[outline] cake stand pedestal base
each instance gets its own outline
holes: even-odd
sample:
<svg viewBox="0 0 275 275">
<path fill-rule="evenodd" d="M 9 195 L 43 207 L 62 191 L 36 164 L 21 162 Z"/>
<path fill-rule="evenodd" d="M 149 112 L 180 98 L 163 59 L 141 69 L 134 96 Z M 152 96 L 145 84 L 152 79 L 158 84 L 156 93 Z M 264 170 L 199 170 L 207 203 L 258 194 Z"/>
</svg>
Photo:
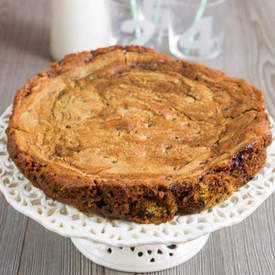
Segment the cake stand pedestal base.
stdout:
<svg viewBox="0 0 275 275">
<path fill-rule="evenodd" d="M 100 265 L 116 270 L 128 272 L 151 272 L 158 271 L 174 267 L 187 261 L 198 253 L 206 243 L 209 237 L 209 234 L 192 241 L 177 245 L 146 245 L 134 247 L 113 247 L 78 238 L 71 238 L 73 243 L 82 254 L 92 261 Z"/>
</svg>

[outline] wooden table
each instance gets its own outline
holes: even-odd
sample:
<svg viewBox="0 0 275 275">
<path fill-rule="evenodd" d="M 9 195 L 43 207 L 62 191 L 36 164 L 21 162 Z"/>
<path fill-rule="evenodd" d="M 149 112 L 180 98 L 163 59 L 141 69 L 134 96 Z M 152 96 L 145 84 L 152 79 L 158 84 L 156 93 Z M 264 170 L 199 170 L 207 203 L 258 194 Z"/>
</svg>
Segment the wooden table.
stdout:
<svg viewBox="0 0 275 275">
<path fill-rule="evenodd" d="M 205 64 L 225 71 L 230 75 L 243 78 L 263 89 L 269 111 L 275 118 L 275 0 L 229 0 L 228 17 L 229 21 L 223 54 L 217 59 Z M 69 239 L 60 236 L 45 229 L 37 223 L 19 213 L 10 207 L 1 194 L 0 199 L 0 274 L 24 274 L 28 275 L 47 274 L 51 275 L 74 274 L 112 275 L 125 273 L 113 271 L 97 265 L 88 260 L 78 252 Z M 275 196 L 273 195 L 252 215 L 239 225 L 224 229 L 212 234 L 207 244 L 200 253 L 186 263 L 168 271 L 160 272 L 155 274 L 242 274 L 275 274 Z M 16 90 L 24 84 L 27 78 L 42 70 L 47 70 L 50 61 L 49 52 L 49 38 L 48 34 L 49 20 L 48 0 L 35 0 L 0 0 L 0 113 L 12 102 Z"/>
</svg>

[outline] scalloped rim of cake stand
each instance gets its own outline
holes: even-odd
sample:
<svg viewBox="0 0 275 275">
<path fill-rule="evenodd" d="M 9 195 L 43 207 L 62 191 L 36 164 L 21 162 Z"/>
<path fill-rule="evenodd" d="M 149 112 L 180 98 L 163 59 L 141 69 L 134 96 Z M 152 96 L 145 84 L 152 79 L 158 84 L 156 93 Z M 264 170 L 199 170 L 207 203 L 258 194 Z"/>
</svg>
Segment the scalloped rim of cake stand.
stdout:
<svg viewBox="0 0 275 275">
<path fill-rule="evenodd" d="M 9 204 L 18 211 L 38 222 L 46 228 L 66 237 L 76 238 L 80 238 L 116 247 L 122 246 L 127 247 L 142 245 L 165 244 L 180 244 L 194 240 L 222 228 L 239 223 L 255 211 L 272 193 L 275 189 L 275 176 L 273 175 L 275 170 L 275 141 L 268 149 L 268 155 L 266 165 L 256 177 L 246 185 L 236 192 L 225 202 L 210 209 L 197 214 L 181 216 L 176 216 L 172 221 L 158 225 L 152 224 L 140 224 L 118 220 L 112 220 L 95 215 L 87 216 L 74 208 L 47 198 L 42 191 L 32 186 L 24 176 L 20 173 L 15 165 L 10 159 L 7 152 L 5 142 L 6 138 L 4 132 L 7 126 L 11 108 L 10 106 L 0 117 L 0 181 L 2 178 L 2 183 L 0 183 L 0 189 L 4 195 Z M 273 138 L 275 135 L 275 123 L 270 116 Z M 33 201 L 38 201 L 39 199 L 40 203 L 34 205 Z M 51 211 L 55 211 L 52 215 L 46 214 Z M 61 209 L 66 209 L 66 213 L 62 213 Z M 34 193 L 38 197 L 31 198 Z M 25 188 L 30 188 L 29 193 Z M 77 215 L 78 219 L 74 219 Z M 18 182 L 17 185 L 13 182 Z"/>
</svg>

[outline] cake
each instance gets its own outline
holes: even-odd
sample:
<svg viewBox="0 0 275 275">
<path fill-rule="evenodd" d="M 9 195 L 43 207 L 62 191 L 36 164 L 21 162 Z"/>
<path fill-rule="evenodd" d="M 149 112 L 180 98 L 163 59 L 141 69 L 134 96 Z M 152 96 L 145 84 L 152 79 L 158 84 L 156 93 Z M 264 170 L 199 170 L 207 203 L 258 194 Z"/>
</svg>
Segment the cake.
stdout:
<svg viewBox="0 0 275 275">
<path fill-rule="evenodd" d="M 216 205 L 230 197 L 232 193 L 252 179 L 265 164 L 267 147 L 272 139 L 269 122 L 262 92 L 242 79 L 228 77 L 225 73 L 194 63 L 172 58 L 148 48 L 136 46 L 114 46 L 96 50 L 67 55 L 63 60 L 52 64 L 51 70 L 42 72 L 30 79 L 24 87 L 18 90 L 14 102 L 13 111 L 7 131 L 9 154 L 19 169 L 35 186 L 41 189 L 49 197 L 77 208 L 86 213 L 94 213 L 110 218 L 117 218 L 142 223 L 160 223 L 169 221 L 177 214 L 181 215 L 198 212 Z"/>
</svg>

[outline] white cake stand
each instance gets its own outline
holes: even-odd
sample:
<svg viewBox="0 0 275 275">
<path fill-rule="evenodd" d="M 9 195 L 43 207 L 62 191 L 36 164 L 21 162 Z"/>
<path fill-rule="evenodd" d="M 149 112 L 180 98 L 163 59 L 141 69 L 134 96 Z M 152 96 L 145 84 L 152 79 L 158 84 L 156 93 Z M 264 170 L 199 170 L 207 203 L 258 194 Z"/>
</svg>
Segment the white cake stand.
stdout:
<svg viewBox="0 0 275 275">
<path fill-rule="evenodd" d="M 9 157 L 7 152 L 5 131 L 11 111 L 11 106 L 0 117 L 0 188 L 6 199 L 15 209 L 38 222 L 48 229 L 66 237 L 70 237 L 77 249 L 93 262 L 116 270 L 132 272 L 148 272 L 157 271 L 173 267 L 186 261 L 199 252 L 206 243 L 210 233 L 222 228 L 239 223 L 255 211 L 275 189 L 275 141 L 268 149 L 268 155 L 266 165 L 256 177 L 238 191 L 234 193 L 232 197 L 223 203 L 210 209 L 197 214 L 181 216 L 176 216 L 172 221 L 158 225 L 146 224 L 140 224 L 118 220 L 112 220 L 93 215 L 86 215 L 74 208 L 46 197 L 42 191 L 32 186 L 30 182 L 21 174 Z M 275 122 L 270 118 L 272 126 L 272 133 L 275 138 Z"/>
</svg>

